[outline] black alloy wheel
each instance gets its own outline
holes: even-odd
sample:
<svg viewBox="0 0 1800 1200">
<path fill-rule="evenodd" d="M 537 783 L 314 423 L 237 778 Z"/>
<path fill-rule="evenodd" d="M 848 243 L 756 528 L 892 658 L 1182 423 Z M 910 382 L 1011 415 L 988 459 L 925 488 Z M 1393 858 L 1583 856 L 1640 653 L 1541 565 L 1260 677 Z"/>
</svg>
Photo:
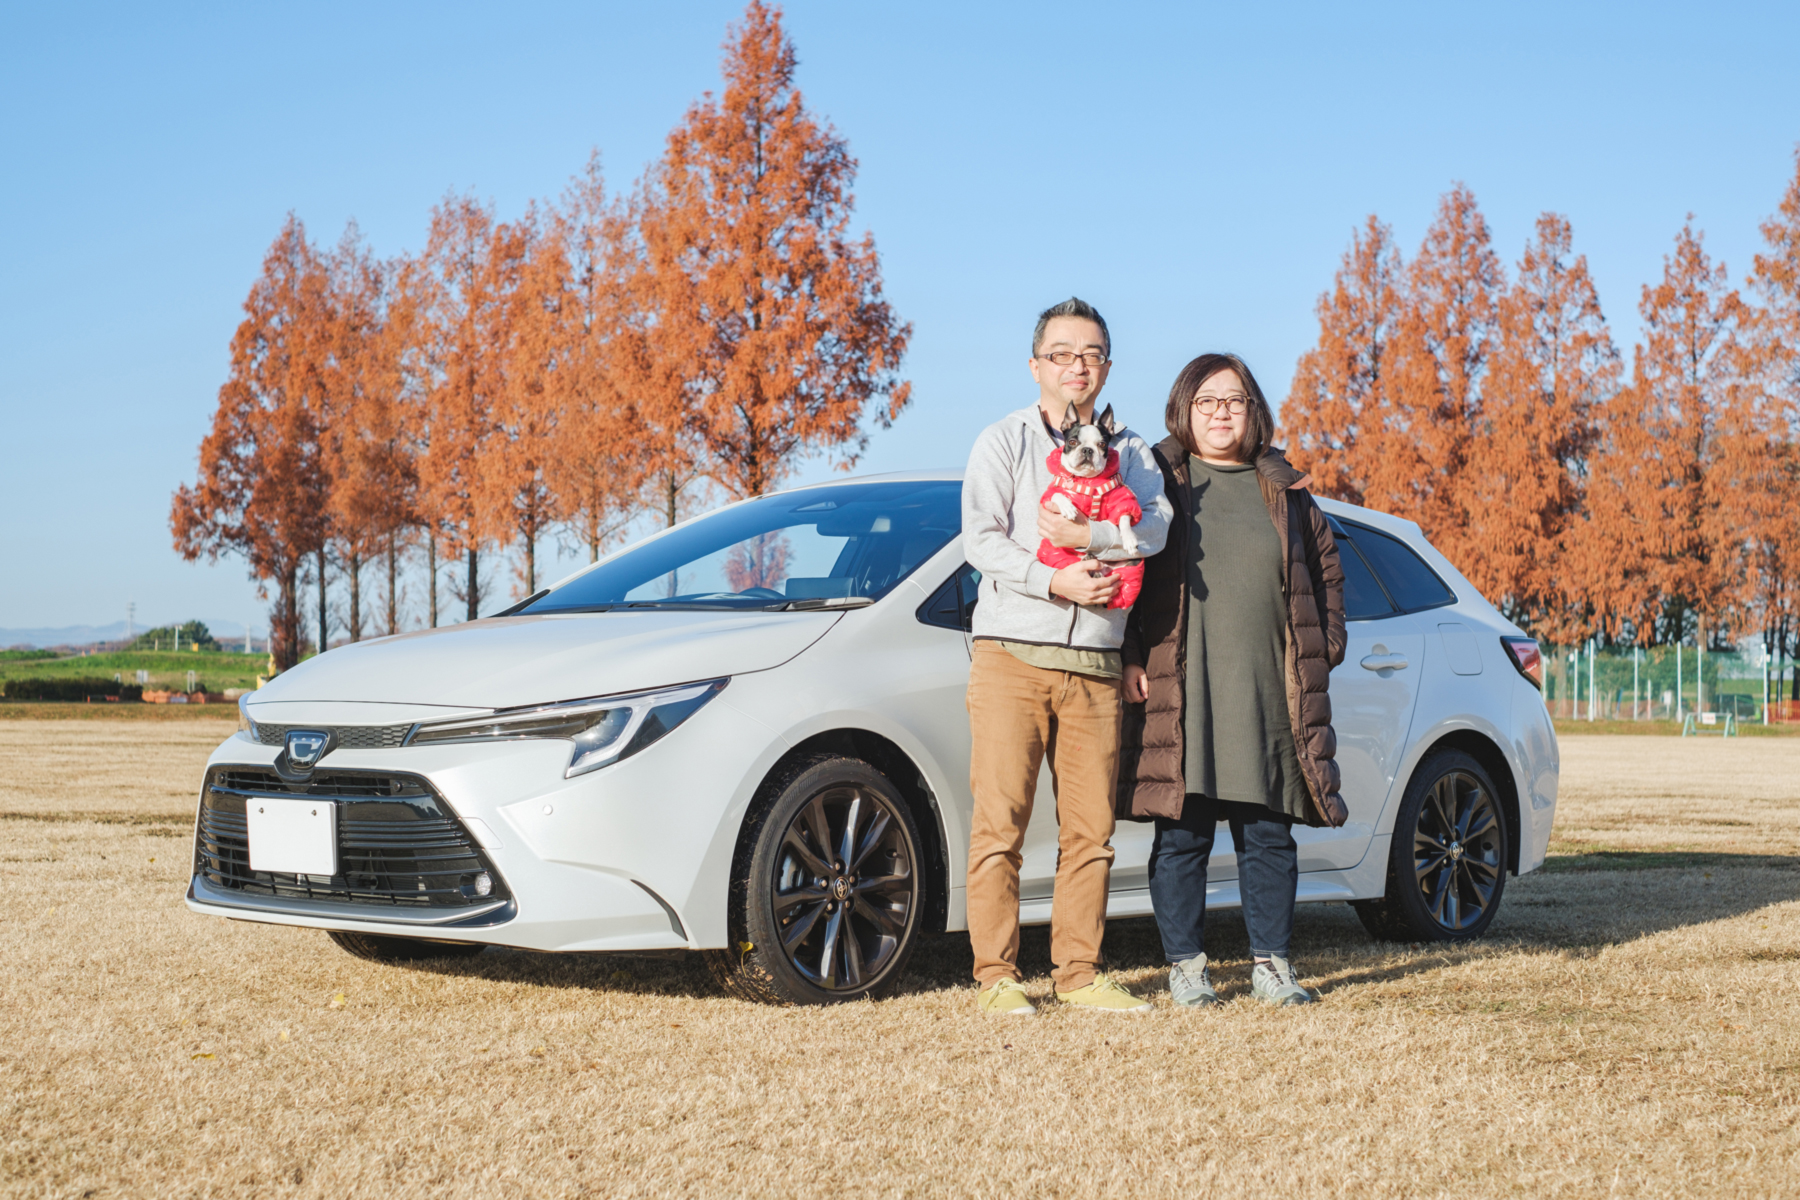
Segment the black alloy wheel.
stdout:
<svg viewBox="0 0 1800 1200">
<path fill-rule="evenodd" d="M 887 777 L 860 760 L 834 754 L 816 756 L 786 769 L 764 792 L 773 798 L 747 821 L 732 877 L 730 922 L 732 949 L 707 953 L 716 977 L 730 991 L 746 998 L 779 1003 L 833 1003 L 887 994 L 896 986 L 917 941 L 922 902 L 921 840 L 909 805 Z"/>
<path fill-rule="evenodd" d="M 352 955 L 370 961 L 393 964 L 464 959 L 480 954 L 487 946 L 482 943 L 459 942 L 335 931 L 328 931 L 329 938 L 341 948 Z"/>
<path fill-rule="evenodd" d="M 1462 941 L 1482 936 L 1495 917 L 1504 891 L 1508 858 L 1507 830 L 1498 791 L 1485 769 L 1472 756 L 1451 749 L 1430 755 L 1413 776 L 1397 817 L 1391 846 L 1386 893 L 1380 900 L 1355 902 L 1364 926 L 1377 938 L 1412 941 Z"/>
</svg>

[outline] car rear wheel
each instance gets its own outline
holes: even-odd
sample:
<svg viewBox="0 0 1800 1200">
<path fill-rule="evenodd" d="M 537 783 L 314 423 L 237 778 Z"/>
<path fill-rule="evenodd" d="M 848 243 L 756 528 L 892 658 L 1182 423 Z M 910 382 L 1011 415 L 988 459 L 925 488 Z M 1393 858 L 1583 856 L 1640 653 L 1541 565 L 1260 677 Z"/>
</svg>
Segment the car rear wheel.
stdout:
<svg viewBox="0 0 1800 1200">
<path fill-rule="evenodd" d="M 885 995 L 896 987 L 918 939 L 922 901 L 921 838 L 908 804 L 886 776 L 860 760 L 828 753 L 789 766 L 764 792 L 772 798 L 748 819 L 735 861 L 730 892 L 731 948 L 705 956 L 717 979 L 731 993 L 758 1001 L 794 1004 L 833 1003 Z"/>
<path fill-rule="evenodd" d="M 419 961 L 465 959 L 479 954 L 487 947 L 480 943 L 454 942 L 328 930 L 328 937 L 345 951 L 359 958 L 382 963 L 403 963 Z"/>
<path fill-rule="evenodd" d="M 1380 939 L 1403 941 L 1463 941 L 1482 936 L 1495 917 L 1504 891 L 1508 855 L 1507 832 L 1498 790 L 1481 764 L 1462 751 L 1446 750 L 1430 755 L 1414 774 L 1397 815 L 1391 847 L 1385 895 L 1381 899 L 1354 902 L 1358 915 L 1371 934 Z"/>
</svg>

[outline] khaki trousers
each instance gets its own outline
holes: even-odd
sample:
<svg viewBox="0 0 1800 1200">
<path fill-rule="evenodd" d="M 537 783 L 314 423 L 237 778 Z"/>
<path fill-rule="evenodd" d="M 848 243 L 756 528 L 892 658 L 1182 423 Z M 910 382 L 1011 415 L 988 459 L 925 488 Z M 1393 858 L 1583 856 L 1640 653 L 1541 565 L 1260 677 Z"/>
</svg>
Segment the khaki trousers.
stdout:
<svg viewBox="0 0 1800 1200">
<path fill-rule="evenodd" d="M 1028 665 L 992 641 L 975 641 L 967 698 L 971 727 L 971 785 L 973 804 L 967 889 L 968 920 L 976 978 L 984 988 L 1001 978 L 1019 978 L 1019 871 L 1041 765 L 1048 754 L 1056 798 L 1059 844 L 1052 913 L 1051 949 L 1056 990 L 1068 992 L 1090 983 L 1100 967 L 1114 824 L 1113 798 L 1120 753 L 1121 697 L 1118 681 Z"/>
</svg>

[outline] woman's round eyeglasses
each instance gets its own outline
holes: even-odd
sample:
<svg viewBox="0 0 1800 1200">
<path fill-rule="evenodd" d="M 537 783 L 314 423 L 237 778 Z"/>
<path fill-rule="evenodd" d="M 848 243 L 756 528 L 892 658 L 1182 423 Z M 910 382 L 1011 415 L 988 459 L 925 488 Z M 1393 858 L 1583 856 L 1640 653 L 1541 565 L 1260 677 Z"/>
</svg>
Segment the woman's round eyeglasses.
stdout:
<svg viewBox="0 0 1800 1200">
<path fill-rule="evenodd" d="M 1192 402 L 1194 408 L 1204 415 L 1213 415 L 1223 403 L 1229 416 L 1243 415 L 1250 401 L 1245 396 L 1221 397 L 1196 397 Z"/>
</svg>

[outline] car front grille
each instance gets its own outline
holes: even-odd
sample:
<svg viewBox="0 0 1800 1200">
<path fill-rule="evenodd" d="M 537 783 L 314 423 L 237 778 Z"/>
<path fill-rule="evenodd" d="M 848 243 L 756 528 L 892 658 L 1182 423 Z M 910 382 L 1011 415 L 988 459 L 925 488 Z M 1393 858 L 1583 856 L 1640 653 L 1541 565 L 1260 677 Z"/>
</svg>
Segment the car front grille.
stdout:
<svg viewBox="0 0 1800 1200">
<path fill-rule="evenodd" d="M 380 919 L 380 910 L 438 910 L 493 906 L 510 898 L 500 875 L 458 819 L 422 778 L 410 775 L 359 771 L 321 772 L 307 783 L 288 784 L 272 772 L 240 767 L 218 767 L 209 772 L 200 813 L 195 870 L 209 885 L 249 898 L 255 896 L 369 907 L 371 919 Z M 251 871 L 245 805 L 259 796 L 285 799 L 304 796 L 329 800 L 337 804 L 338 874 L 328 877 Z M 477 878 L 485 872 L 491 885 L 485 895 L 477 890 Z"/>
<path fill-rule="evenodd" d="M 335 735 L 337 749 L 373 749 L 396 748 L 403 745 L 413 725 L 357 726 L 281 725 L 257 722 L 255 726 L 258 743 L 269 746 L 283 747 L 289 731 L 296 729 L 319 731 L 331 730 Z"/>
</svg>

